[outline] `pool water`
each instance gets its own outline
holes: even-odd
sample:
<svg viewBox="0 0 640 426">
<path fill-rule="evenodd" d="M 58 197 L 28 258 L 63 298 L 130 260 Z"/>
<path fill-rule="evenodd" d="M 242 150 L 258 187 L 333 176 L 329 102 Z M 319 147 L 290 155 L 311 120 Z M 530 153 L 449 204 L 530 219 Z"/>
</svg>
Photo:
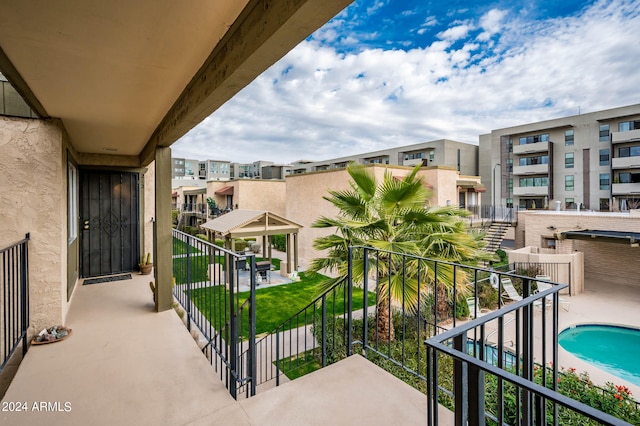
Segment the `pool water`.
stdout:
<svg viewBox="0 0 640 426">
<path fill-rule="evenodd" d="M 640 329 L 610 325 L 593 325 L 585 324 L 566 329 L 559 334 L 559 343 L 563 348 L 577 357 L 633 384 L 640 386 Z"/>
</svg>

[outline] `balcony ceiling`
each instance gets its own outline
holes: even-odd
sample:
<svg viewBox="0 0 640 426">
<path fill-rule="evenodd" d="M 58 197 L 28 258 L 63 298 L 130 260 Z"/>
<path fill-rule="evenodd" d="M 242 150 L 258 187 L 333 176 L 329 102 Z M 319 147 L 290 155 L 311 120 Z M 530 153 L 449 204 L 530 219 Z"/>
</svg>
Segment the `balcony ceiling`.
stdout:
<svg viewBox="0 0 640 426">
<path fill-rule="evenodd" d="M 350 3 L 345 0 L 300 0 L 273 2 L 266 0 L 193 0 L 185 3 L 172 0 L 83 0 L 30 1 L 8 0 L 0 3 L 0 69 L 39 115 L 61 119 L 75 149 L 78 153 L 138 156 L 141 163 L 148 162 L 156 146 L 168 146 L 214 111 L 312 32 Z"/>
</svg>

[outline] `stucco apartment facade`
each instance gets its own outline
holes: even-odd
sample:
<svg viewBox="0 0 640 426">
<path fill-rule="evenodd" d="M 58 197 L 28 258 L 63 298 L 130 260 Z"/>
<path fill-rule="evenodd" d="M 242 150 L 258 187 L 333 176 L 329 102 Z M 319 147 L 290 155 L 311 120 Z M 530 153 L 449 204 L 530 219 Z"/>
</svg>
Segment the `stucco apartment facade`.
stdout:
<svg viewBox="0 0 640 426">
<path fill-rule="evenodd" d="M 377 151 L 319 161 L 314 161 L 303 160 L 293 163 L 292 173 L 296 174 L 345 168 L 351 162 L 362 164 L 376 164 L 398 166 L 413 166 L 417 164 L 423 164 L 427 166 L 445 166 L 452 167 L 464 175 L 478 175 L 478 146 L 471 144 L 445 139 L 398 147 Z"/>
<path fill-rule="evenodd" d="M 344 190 L 350 188 L 350 176 L 345 169 L 332 170 L 291 175 L 286 178 L 286 208 L 285 217 L 303 226 L 298 235 L 299 239 L 299 253 L 301 258 L 306 261 L 310 261 L 323 254 L 312 247 L 314 240 L 327 234 L 328 230 L 312 228 L 312 224 L 321 216 L 336 217 L 339 212 L 334 206 L 323 198 L 328 195 L 329 190 Z M 423 177 L 431 192 L 430 205 L 435 206 L 457 205 L 461 199 L 470 207 L 481 204 L 484 189 L 481 185 L 479 176 L 471 176 L 461 175 L 454 167 L 424 167 L 417 174 Z M 413 167 L 372 164 L 369 167 L 378 181 L 382 180 L 386 171 L 390 172 L 393 176 L 402 178 L 412 171 Z"/>
<path fill-rule="evenodd" d="M 479 172 L 488 191 L 487 196 L 497 204 L 530 209 L 553 208 L 559 203 L 561 209 L 586 209 L 598 211 L 616 211 L 636 208 L 640 203 L 640 104 L 494 130 L 490 134 L 481 135 L 479 141 Z"/>
</svg>

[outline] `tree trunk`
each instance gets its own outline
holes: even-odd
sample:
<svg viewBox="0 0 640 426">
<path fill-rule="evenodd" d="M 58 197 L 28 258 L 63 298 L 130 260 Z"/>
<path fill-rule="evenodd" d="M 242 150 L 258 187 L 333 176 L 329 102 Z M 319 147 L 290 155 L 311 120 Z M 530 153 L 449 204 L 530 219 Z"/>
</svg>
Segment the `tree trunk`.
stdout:
<svg viewBox="0 0 640 426">
<path fill-rule="evenodd" d="M 391 313 L 391 305 L 388 297 L 383 297 L 379 294 L 379 302 L 377 306 L 377 333 L 379 341 L 386 343 L 394 341 L 395 337 Z"/>
</svg>

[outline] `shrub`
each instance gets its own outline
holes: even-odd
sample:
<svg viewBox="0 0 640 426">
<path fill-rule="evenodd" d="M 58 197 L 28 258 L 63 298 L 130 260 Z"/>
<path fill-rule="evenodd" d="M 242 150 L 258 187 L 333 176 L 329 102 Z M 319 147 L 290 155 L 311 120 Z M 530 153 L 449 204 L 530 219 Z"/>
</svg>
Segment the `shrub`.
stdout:
<svg viewBox="0 0 640 426">
<path fill-rule="evenodd" d="M 327 315 L 325 328 L 326 336 L 326 356 L 327 364 L 332 364 L 346 357 L 345 320 L 345 318 L 337 317 L 331 315 Z M 316 340 L 318 347 L 322 348 L 322 316 L 319 312 L 314 318 L 314 322 L 311 330 L 313 335 Z"/>
<path fill-rule="evenodd" d="M 256 240 L 256 238 L 254 237 L 247 237 L 249 238 L 245 238 L 244 241 L 249 242 L 255 242 Z"/>
<path fill-rule="evenodd" d="M 180 212 L 177 210 L 172 210 L 172 223 L 175 225 L 177 225 L 178 221 L 178 219 Z"/>
<path fill-rule="evenodd" d="M 488 283 L 479 283 L 478 293 L 479 303 L 480 307 L 488 309 L 493 310 L 497 309 L 498 305 L 498 290 L 494 288 Z"/>
<path fill-rule="evenodd" d="M 469 317 L 470 315 L 470 310 L 466 299 L 463 295 L 459 294 L 457 295 L 456 314 L 456 318 L 459 319 L 465 319 Z"/>
<path fill-rule="evenodd" d="M 207 241 L 208 243 L 208 239 L 207 235 L 203 234 L 196 234 L 195 237 L 204 241 Z"/>
<path fill-rule="evenodd" d="M 217 238 L 214 242 L 215 245 L 220 247 L 224 247 L 225 242 L 223 241 L 225 240 L 218 239 Z"/>
<path fill-rule="evenodd" d="M 274 235 L 271 237 L 271 241 L 274 248 L 280 251 L 286 251 L 286 239 L 284 234 L 280 234 L 278 235 Z"/>
<path fill-rule="evenodd" d="M 241 239 L 236 239 L 234 240 L 235 246 L 235 251 L 244 251 L 247 246 L 247 242 Z"/>
<path fill-rule="evenodd" d="M 498 263 L 499 265 L 508 264 L 508 256 L 506 252 L 502 249 L 498 249 L 496 252 L 496 254 L 499 258 L 500 259 Z"/>
</svg>

